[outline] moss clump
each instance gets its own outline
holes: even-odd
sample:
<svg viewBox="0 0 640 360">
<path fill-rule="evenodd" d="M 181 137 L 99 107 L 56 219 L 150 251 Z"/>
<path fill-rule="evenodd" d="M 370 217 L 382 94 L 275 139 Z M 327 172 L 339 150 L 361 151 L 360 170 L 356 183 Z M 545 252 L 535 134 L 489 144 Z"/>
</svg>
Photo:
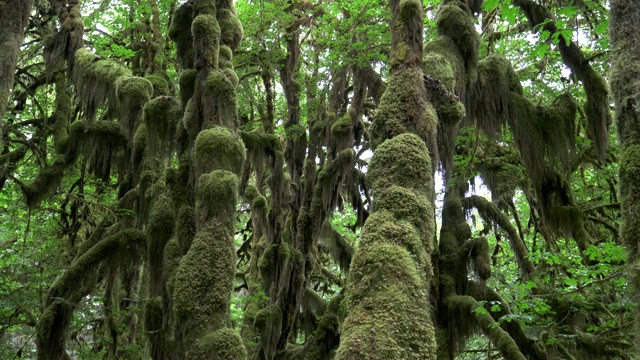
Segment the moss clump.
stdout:
<svg viewBox="0 0 640 360">
<path fill-rule="evenodd" d="M 167 96 L 160 96 L 153 99 L 146 104 L 144 108 L 143 120 L 146 126 L 147 136 L 147 142 L 151 156 L 154 156 L 158 151 L 162 158 L 169 157 L 173 151 L 173 147 L 177 125 L 181 118 L 182 112 L 181 104 L 177 99 Z"/>
<path fill-rule="evenodd" d="M 243 167 L 246 156 L 246 152 L 242 141 L 238 135 L 220 126 L 214 126 L 213 128 L 204 130 L 199 133 L 196 139 L 195 145 L 196 173 L 201 174 L 216 169 L 227 170 L 239 176 L 242 172 Z"/>
<path fill-rule="evenodd" d="M 467 74 L 474 78 L 475 69 L 478 59 L 478 49 L 480 41 L 480 37 L 475 28 L 471 14 L 465 2 L 458 1 L 452 4 L 447 4 L 440 7 L 436 19 L 436 23 L 439 35 L 446 36 L 450 38 L 456 45 L 465 63 L 465 67 Z"/>
<path fill-rule="evenodd" d="M 352 114 L 355 110 L 350 109 L 350 111 L 333 123 L 331 127 L 331 134 L 337 138 L 342 138 L 347 136 L 351 134 L 353 127 Z"/>
<path fill-rule="evenodd" d="M 250 204 L 252 209 L 256 209 L 257 210 L 262 209 L 266 209 L 268 205 L 267 199 L 258 192 L 257 188 L 253 185 L 249 185 L 245 190 L 244 196 Z"/>
<path fill-rule="evenodd" d="M 403 134 L 387 141 L 377 149 L 371 161 L 369 174 L 373 187 L 377 189 L 383 189 L 388 188 L 394 185 L 425 192 L 433 187 L 432 179 L 430 174 L 431 164 L 427 149 L 423 140 L 413 134 Z"/>
<path fill-rule="evenodd" d="M 144 316 L 144 329 L 146 333 L 154 333 L 158 332 L 162 330 L 162 322 L 163 314 L 162 303 L 162 299 L 159 295 L 150 299 L 145 303 Z"/>
<path fill-rule="evenodd" d="M 182 205 L 178 210 L 177 216 L 176 233 L 176 237 L 181 249 L 182 254 L 186 254 L 191 245 L 196 233 L 195 215 L 195 211 L 192 206 Z"/>
<path fill-rule="evenodd" d="M 114 110 L 116 106 L 116 80 L 121 77 L 126 76 L 130 76 L 131 72 L 125 67 L 111 60 L 104 60 L 99 58 L 88 50 L 81 48 L 75 52 L 75 58 L 73 78 L 79 102 L 82 109 L 87 119 L 94 119 L 98 108 L 106 104 L 109 115 L 114 116 Z"/>
<path fill-rule="evenodd" d="M 217 219 L 225 223 L 229 222 L 233 223 L 237 198 L 238 179 L 236 175 L 230 172 L 223 170 L 215 170 L 210 173 L 202 175 L 198 180 L 196 186 L 196 205 L 195 209 L 196 215 L 196 223 L 200 228 L 211 219 Z"/>
<path fill-rule="evenodd" d="M 221 69 L 230 68 L 228 69 L 233 69 L 233 54 L 231 48 L 230 48 L 226 45 L 221 45 L 219 49 L 219 68 Z"/>
<path fill-rule="evenodd" d="M 240 337 L 233 329 L 227 328 L 224 328 L 208 333 L 197 340 L 192 348 L 186 353 L 186 359 L 192 359 L 196 360 L 203 359 L 230 360 L 241 360 L 247 358 L 247 354 Z"/>
<path fill-rule="evenodd" d="M 180 64 L 183 69 L 193 68 L 194 64 L 194 60 L 193 39 L 191 30 L 191 26 L 194 14 L 192 2 L 185 2 L 174 12 L 169 31 L 169 37 L 176 43 L 177 49 L 177 54 Z"/>
<path fill-rule="evenodd" d="M 425 91 L 421 69 L 407 68 L 397 72 L 392 76 L 375 115 L 375 120 L 371 128 L 371 140 L 374 147 L 378 146 L 385 140 L 404 133 L 410 132 L 416 134 L 426 141 L 435 146 L 435 139 L 437 124 L 437 117 L 432 105 L 425 101 Z"/>
<path fill-rule="evenodd" d="M 153 87 L 153 97 L 163 96 L 167 96 L 172 95 L 169 86 L 169 80 L 165 76 L 158 74 L 150 74 L 145 76 L 145 80 L 146 79 L 152 83 Z"/>
<path fill-rule="evenodd" d="M 434 331 L 429 319 L 426 288 L 424 281 L 424 274 L 419 274 L 410 253 L 399 245 L 387 243 L 380 244 L 372 243 L 366 245 L 362 244 L 354 258 L 350 274 L 349 293 L 346 300 L 349 310 L 349 315 L 343 324 L 341 343 L 336 355 L 335 360 L 364 358 L 371 359 L 432 359 L 435 355 Z"/>
<path fill-rule="evenodd" d="M 186 107 L 187 103 L 192 96 L 195 90 L 195 84 L 197 76 L 197 71 L 193 69 L 187 69 L 182 71 L 179 78 L 179 83 L 181 103 L 183 108 Z"/>
<path fill-rule="evenodd" d="M 479 126 L 488 137 L 494 138 L 504 125 L 506 125 L 509 114 L 509 96 L 510 92 L 522 95 L 523 91 L 518 76 L 515 72 L 509 60 L 501 56 L 489 56 L 478 63 L 478 76 L 476 81 L 471 88 L 470 94 L 473 113 L 478 121 Z"/>
<path fill-rule="evenodd" d="M 243 29 L 241 24 L 237 16 L 233 12 L 228 9 L 220 9 L 217 14 L 217 19 L 220 25 L 221 31 L 221 36 L 220 40 L 221 44 L 228 46 L 230 49 L 235 50 L 240 44 L 243 37 Z"/>
<path fill-rule="evenodd" d="M 465 86 L 465 75 L 464 62 L 461 54 L 453 40 L 447 36 L 439 36 L 425 45 L 424 52 L 423 68 L 425 74 L 440 81 L 449 91 L 456 92 L 459 97 L 463 94 L 459 90 Z"/>
<path fill-rule="evenodd" d="M 129 76 L 119 78 L 116 82 L 116 92 L 121 116 L 124 126 L 128 131 L 129 137 L 132 138 L 139 119 L 141 117 L 143 108 L 150 99 L 153 94 L 153 86 L 149 80 L 141 77 Z"/>
<path fill-rule="evenodd" d="M 435 233 L 433 208 L 430 197 L 409 189 L 394 185 L 388 188 L 378 191 L 375 199 L 374 206 L 377 209 L 383 209 L 391 213 L 396 221 L 408 221 L 418 230 L 424 246 L 430 254 L 432 247 L 430 236 Z"/>
<path fill-rule="evenodd" d="M 220 37 L 220 27 L 215 17 L 210 14 L 200 14 L 195 17 L 191 25 L 191 31 L 193 35 L 196 62 L 195 67 L 196 69 L 207 68 L 218 68 L 218 53 Z"/>
<path fill-rule="evenodd" d="M 230 299 L 235 271 L 235 256 L 233 242 L 233 226 L 215 221 L 211 221 L 205 226 L 199 229 L 187 254 L 182 257 L 175 276 L 173 296 L 175 315 L 179 322 L 176 332 L 176 338 L 180 338 L 186 348 L 192 346 L 192 341 L 203 335 L 206 329 L 218 329 L 226 327 L 229 317 Z"/>
<path fill-rule="evenodd" d="M 22 191 L 25 196 L 26 203 L 29 208 L 35 208 L 48 196 L 52 195 L 57 189 L 61 183 L 64 172 L 67 167 L 67 161 L 63 155 L 58 155 L 53 163 L 53 164 L 46 166 L 38 172 L 37 176 L 29 183 L 22 186 Z"/>
<path fill-rule="evenodd" d="M 206 79 L 205 84 L 205 91 L 203 103 L 203 112 L 206 116 L 204 122 L 205 126 L 209 124 L 224 126 L 231 129 L 235 129 L 237 122 L 237 96 L 235 87 L 233 81 L 223 71 L 217 70 L 213 70 Z"/>
</svg>

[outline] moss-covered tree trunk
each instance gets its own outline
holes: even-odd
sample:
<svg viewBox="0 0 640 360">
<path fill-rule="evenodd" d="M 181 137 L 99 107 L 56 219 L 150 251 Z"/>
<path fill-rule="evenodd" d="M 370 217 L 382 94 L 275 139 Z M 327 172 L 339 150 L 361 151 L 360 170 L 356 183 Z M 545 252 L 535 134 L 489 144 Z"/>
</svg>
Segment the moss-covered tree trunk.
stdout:
<svg viewBox="0 0 640 360">
<path fill-rule="evenodd" d="M 239 336 L 230 325 L 230 300 L 235 274 L 235 256 L 234 239 L 236 215 L 237 192 L 245 158 L 245 149 L 241 139 L 235 132 L 237 123 L 237 109 L 236 88 L 238 80 L 231 63 L 232 52 L 239 44 L 242 37 L 242 29 L 231 3 L 224 0 L 199 0 L 191 4 L 184 4 L 174 17 L 172 26 L 173 38 L 177 41 L 179 56 L 187 69 L 182 74 L 194 74 L 186 78 L 182 75 L 181 80 L 193 81 L 193 94 L 188 101 L 183 119 L 183 125 L 188 137 L 183 155 L 190 158 L 182 166 L 189 166 L 190 180 L 195 186 L 195 236 L 185 244 L 186 253 L 178 265 L 173 282 L 173 305 L 176 321 L 175 335 L 178 357 L 182 359 L 246 359 L 246 351 Z"/>
<path fill-rule="evenodd" d="M 611 85 L 615 100 L 615 116 L 618 128 L 619 138 L 622 148 L 622 155 L 620 159 L 620 187 L 622 207 L 622 214 L 621 237 L 628 250 L 627 266 L 628 270 L 628 281 L 633 287 L 633 300 L 635 307 L 635 332 L 636 344 L 640 339 L 640 185 L 638 181 L 640 177 L 640 90 L 638 83 L 640 76 L 640 31 L 637 26 L 640 21 L 640 3 L 633 0 L 613 0 L 611 4 L 610 23 L 610 32 L 613 51 L 612 56 L 612 62 Z"/>
<path fill-rule="evenodd" d="M 1 0 L 0 5 L 0 39 L 0 120 L 4 118 L 4 115 L 7 108 L 9 96 L 13 86 L 17 59 L 23 39 L 25 29 L 28 23 L 28 18 L 32 2 L 31 0 Z"/>
<path fill-rule="evenodd" d="M 376 148 L 369 167 L 369 173 L 375 198 L 374 211 L 365 223 L 359 247 L 354 256 L 347 285 L 347 300 L 348 314 L 343 325 L 341 340 L 335 359 L 435 359 L 435 336 L 428 304 L 429 283 L 432 271 L 430 259 L 434 230 L 432 193 L 433 187 L 431 160 L 425 141 L 434 137 L 437 118 L 430 103 L 426 102 L 422 68 L 422 29 L 423 13 L 421 1 L 412 0 L 391 0 L 392 26 L 391 72 L 389 84 L 381 100 L 371 132 L 372 139 Z"/>
</svg>

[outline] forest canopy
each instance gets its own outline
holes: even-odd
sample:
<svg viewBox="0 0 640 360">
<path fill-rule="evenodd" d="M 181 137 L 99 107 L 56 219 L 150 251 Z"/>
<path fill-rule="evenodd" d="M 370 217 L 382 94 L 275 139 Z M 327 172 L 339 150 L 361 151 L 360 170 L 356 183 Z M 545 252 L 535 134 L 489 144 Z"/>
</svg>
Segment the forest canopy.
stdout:
<svg viewBox="0 0 640 360">
<path fill-rule="evenodd" d="M 183 360 L 635 359 L 640 358 L 640 29 L 640 3 L 634 0 L 186 0 L 0 0 L 0 358 L 50 360 L 92 359 Z"/>
</svg>

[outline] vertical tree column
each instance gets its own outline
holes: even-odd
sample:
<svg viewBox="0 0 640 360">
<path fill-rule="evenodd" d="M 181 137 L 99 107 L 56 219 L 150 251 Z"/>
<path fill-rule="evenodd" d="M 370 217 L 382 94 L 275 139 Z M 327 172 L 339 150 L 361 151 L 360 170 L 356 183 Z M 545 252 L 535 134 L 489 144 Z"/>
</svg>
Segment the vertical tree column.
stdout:
<svg viewBox="0 0 640 360">
<path fill-rule="evenodd" d="M 621 235 L 628 252 L 628 280 L 634 288 L 633 295 L 636 312 L 635 317 L 635 337 L 640 340 L 640 236 L 637 231 L 640 226 L 640 184 L 637 180 L 640 176 L 640 89 L 638 81 L 640 77 L 640 32 L 636 26 L 640 18 L 640 4 L 633 0 L 615 0 L 611 2 L 610 27 L 610 32 L 613 51 L 613 64 L 611 76 L 611 85 L 615 100 L 615 114 L 622 150 L 622 155 L 620 161 L 620 187 L 622 207 L 622 216 Z"/>
<path fill-rule="evenodd" d="M 186 165 L 190 168 L 191 180 L 195 182 L 195 216 L 196 234 L 181 261 L 175 275 L 173 296 L 179 357 L 183 359 L 246 359 L 246 352 L 240 337 L 230 325 L 230 300 L 235 274 L 235 255 L 234 240 L 238 183 L 245 159 L 245 149 L 241 139 L 235 132 L 237 121 L 237 107 L 236 88 L 238 80 L 232 66 L 232 50 L 238 46 L 242 37 L 242 29 L 230 1 L 197 0 L 191 6 L 183 6 L 179 19 L 183 22 L 192 18 L 191 29 L 195 74 L 194 80 L 194 92 L 186 106 L 183 124 L 189 136 Z M 178 42 L 187 66 L 190 52 L 187 36 Z"/>
<path fill-rule="evenodd" d="M 434 139 L 437 119 L 433 106 L 425 100 L 422 66 L 422 4 L 416 0 L 392 0 L 390 4 L 393 12 L 392 25 L 391 75 L 388 87 L 381 100 L 371 131 L 372 146 L 378 146 L 368 168 L 374 195 L 374 208 L 363 229 L 359 247 L 354 257 L 347 286 L 348 294 L 346 298 L 349 314 L 344 322 L 340 346 L 335 359 L 434 359 L 436 346 L 428 301 L 429 283 L 432 271 L 430 260 L 434 230 L 432 194 L 433 184 L 431 160 L 425 141 Z"/>
</svg>

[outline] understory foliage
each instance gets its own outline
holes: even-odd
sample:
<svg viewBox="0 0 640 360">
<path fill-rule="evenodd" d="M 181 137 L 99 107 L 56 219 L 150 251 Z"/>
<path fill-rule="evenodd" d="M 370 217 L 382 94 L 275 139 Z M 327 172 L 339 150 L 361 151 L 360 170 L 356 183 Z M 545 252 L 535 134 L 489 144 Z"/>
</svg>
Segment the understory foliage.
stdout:
<svg viewBox="0 0 640 360">
<path fill-rule="evenodd" d="M 640 274 L 637 232 L 639 222 L 640 124 L 638 98 L 640 5 L 635 1 L 434 0 L 344 1 L 148 0 L 81 2 L 77 0 L 0 0 L 0 358 L 85 359 L 223 360 L 496 359 L 633 359 L 640 356 Z"/>
</svg>

